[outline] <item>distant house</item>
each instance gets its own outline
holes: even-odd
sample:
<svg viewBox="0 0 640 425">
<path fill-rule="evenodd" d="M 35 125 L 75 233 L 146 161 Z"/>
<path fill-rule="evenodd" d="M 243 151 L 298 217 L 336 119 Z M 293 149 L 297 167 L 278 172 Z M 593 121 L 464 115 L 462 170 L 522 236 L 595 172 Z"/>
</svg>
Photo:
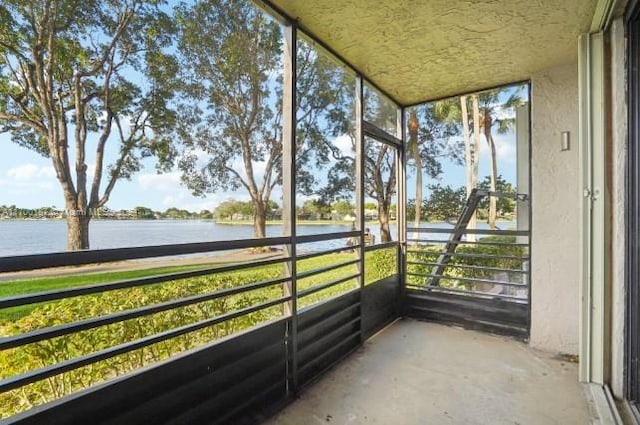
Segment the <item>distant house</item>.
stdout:
<svg viewBox="0 0 640 425">
<path fill-rule="evenodd" d="M 365 220 L 377 220 L 378 218 L 378 210 L 376 209 L 367 209 L 365 211 L 364 210 Z"/>
</svg>

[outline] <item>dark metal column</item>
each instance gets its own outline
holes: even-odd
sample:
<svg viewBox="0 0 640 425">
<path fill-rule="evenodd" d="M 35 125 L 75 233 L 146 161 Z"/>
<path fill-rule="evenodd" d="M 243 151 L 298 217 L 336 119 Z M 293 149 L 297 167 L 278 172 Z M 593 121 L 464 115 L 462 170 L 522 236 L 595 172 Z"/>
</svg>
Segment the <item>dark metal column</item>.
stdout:
<svg viewBox="0 0 640 425">
<path fill-rule="evenodd" d="M 400 293 L 401 305 L 403 305 L 406 285 L 406 242 L 407 238 L 406 231 L 406 169 L 406 139 L 405 116 L 406 111 L 404 107 L 398 108 L 397 129 L 397 134 L 402 143 L 397 151 L 398 153 L 397 180 L 396 178 L 398 188 L 397 199 L 396 217 L 398 234 L 397 271 L 399 275 Z"/>
<path fill-rule="evenodd" d="M 296 65 L 297 39 L 297 28 L 295 22 L 291 22 L 285 27 L 283 44 L 284 50 L 283 83 L 283 154 L 283 230 L 284 234 L 290 236 L 291 243 L 285 246 L 286 255 L 291 258 L 286 264 L 286 273 L 290 279 L 284 286 L 285 296 L 290 295 L 291 299 L 285 306 L 285 314 L 291 315 L 290 326 L 288 330 L 287 340 L 290 356 L 288 374 L 288 392 L 295 392 L 298 387 L 298 339 L 297 335 L 298 327 L 296 268 L 296 177 L 295 173 L 296 145 Z"/>
<path fill-rule="evenodd" d="M 364 285 L 365 274 L 364 225 L 365 219 L 364 206 L 365 184 L 365 164 L 364 157 L 365 153 L 364 146 L 363 118 L 364 110 L 364 81 L 361 75 L 357 74 L 356 79 L 355 108 L 356 110 L 356 123 L 355 127 L 356 131 L 356 145 L 355 160 L 356 168 L 355 172 L 356 176 L 356 193 L 355 197 L 356 205 L 356 227 L 360 233 L 358 253 L 359 257 L 358 269 L 359 273 L 358 282 L 361 304 L 362 306 L 362 293 Z M 361 313 L 360 328 L 361 326 L 360 339 L 361 343 L 363 342 L 362 315 Z"/>
</svg>

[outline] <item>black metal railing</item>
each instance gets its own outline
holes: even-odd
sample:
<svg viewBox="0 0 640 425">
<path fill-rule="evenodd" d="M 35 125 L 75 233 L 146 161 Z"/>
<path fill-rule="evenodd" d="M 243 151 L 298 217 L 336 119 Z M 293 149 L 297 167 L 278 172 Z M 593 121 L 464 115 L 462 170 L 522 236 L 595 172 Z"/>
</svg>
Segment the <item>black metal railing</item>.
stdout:
<svg viewBox="0 0 640 425">
<path fill-rule="evenodd" d="M 530 267 L 529 232 L 516 230 L 454 229 L 430 228 L 409 228 L 407 234 L 413 236 L 408 239 L 405 267 L 406 291 L 403 306 L 406 315 L 415 318 L 459 325 L 469 328 L 512 336 L 523 339 L 528 338 L 530 319 L 530 278 L 529 271 Z M 478 239 L 469 236 L 474 234 Z"/>
<path fill-rule="evenodd" d="M 406 232 L 414 237 L 407 239 L 407 287 L 424 291 L 447 292 L 494 298 L 501 298 L 513 301 L 528 303 L 530 282 L 529 275 L 530 264 L 529 245 L 529 232 L 520 230 L 501 230 L 467 229 L 462 232 L 467 239 L 456 241 L 436 238 L 440 235 L 452 235 L 455 229 L 429 228 L 409 228 Z M 469 235 L 478 235 L 478 240 L 468 240 Z"/>
<path fill-rule="evenodd" d="M 305 357 L 326 341 L 333 340 L 335 346 L 324 348 L 327 353 L 342 353 L 341 347 L 350 347 L 354 335 L 361 335 L 361 292 L 365 284 L 391 276 L 397 276 L 399 246 L 397 242 L 364 247 L 361 231 L 298 236 L 295 242 L 300 245 L 350 238 L 355 244 L 303 252 L 292 258 L 285 247 L 294 239 L 286 237 L 61 253 L 0 258 L 0 272 L 50 271 L 52 267 L 73 266 L 179 256 L 219 254 L 233 250 L 278 247 L 283 249 L 266 249 L 263 257 L 240 262 L 216 264 L 208 257 L 192 261 L 188 269 L 154 273 L 155 268 L 164 269 L 165 264 L 149 263 L 149 275 L 118 280 L 107 277 L 103 281 L 0 298 L 0 313 L 28 307 L 47 319 L 21 326 L 5 327 L 0 340 L 0 356 L 21 356 L 26 353 L 49 357 L 0 372 L 0 398 L 21 390 L 23 398 L 31 385 L 77 372 L 75 382 L 82 381 L 85 368 L 113 361 L 113 370 L 98 379 L 86 377 L 87 386 L 75 384 L 55 393 L 56 398 L 133 371 L 137 368 L 123 368 L 115 360 L 127 356 L 140 356 L 138 367 L 169 359 L 181 352 L 212 343 L 218 332 L 189 340 L 187 336 L 219 326 L 228 326 L 218 336 L 226 337 L 261 324 L 285 320 L 338 299 L 351 300 L 351 293 L 357 296 L 343 310 L 358 312 L 336 327 L 321 319 L 318 329 L 324 332 L 317 340 L 290 352 L 292 364 L 297 364 L 299 355 Z M 59 303 L 66 303 L 64 309 L 80 300 L 91 300 L 77 305 L 98 306 L 107 295 L 116 303 L 108 308 L 86 309 L 68 317 L 56 317 Z M 107 330 L 106 339 L 89 348 L 71 347 L 76 336 L 82 337 L 100 330 Z M 378 271 L 366 282 L 360 264 L 368 265 L 367 258 L 377 267 L 385 261 L 391 265 L 382 273 Z M 325 365 L 324 354 L 301 365 L 300 373 L 310 374 L 317 364 Z M 180 341 L 158 355 L 146 359 L 144 351 L 172 341 Z M 140 323 L 146 320 L 154 323 L 150 328 L 131 331 L 124 325 Z M 169 295 L 151 296 L 170 286 Z M 294 277 L 288 271 L 292 262 L 296 263 Z M 55 269 L 57 275 L 63 275 L 70 270 Z M 36 405 L 53 398 L 46 397 L 32 403 Z M 252 319 L 229 327 L 229 322 Z M 56 352 L 53 347 L 64 347 L 65 353 Z M 382 258 L 370 257 L 384 252 Z M 75 269 L 69 276 L 78 276 Z M 295 319 L 288 326 L 297 326 Z"/>
</svg>

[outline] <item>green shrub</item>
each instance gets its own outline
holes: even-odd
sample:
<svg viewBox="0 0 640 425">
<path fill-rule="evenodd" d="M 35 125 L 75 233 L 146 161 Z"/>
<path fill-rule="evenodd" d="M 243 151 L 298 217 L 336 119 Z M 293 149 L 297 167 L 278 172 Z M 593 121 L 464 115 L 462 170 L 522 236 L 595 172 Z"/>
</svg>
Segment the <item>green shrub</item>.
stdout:
<svg viewBox="0 0 640 425">
<path fill-rule="evenodd" d="M 282 296 L 282 286 L 276 285 L 271 287 L 208 301 L 88 330 L 0 352 L 0 376 L 4 378 L 20 374 L 161 332 L 221 315 Z M 39 404 L 55 399 L 154 362 L 277 317 L 282 314 L 282 307 L 276 306 L 159 343 L 43 380 L 19 389 L 0 395 L 0 417 L 6 417 Z M 36 329 L 77 321 L 85 317 L 95 317 L 193 295 L 212 292 L 281 276 L 282 267 L 272 266 L 254 270 L 180 280 L 158 285 L 107 292 L 101 294 L 67 299 L 38 307 L 29 314 L 2 329 L 3 335 L 23 333 Z"/>
<path fill-rule="evenodd" d="M 0 379 L 18 375 L 162 332 L 218 316 L 283 296 L 283 286 L 279 285 L 207 301 L 47 340 L 0 352 Z M 198 277 L 133 288 L 112 291 L 39 304 L 25 315 L 12 322 L 5 322 L 0 328 L 0 336 L 8 336 L 161 303 L 194 295 L 210 293 L 224 289 L 281 277 L 284 270 L 283 265 L 276 264 L 222 274 Z M 279 305 L 161 342 L 40 381 L 0 395 L 0 417 L 4 418 L 158 361 L 281 316 L 283 308 Z M 396 248 L 387 248 L 365 253 L 366 266 L 365 281 L 370 283 L 396 273 Z M 357 272 L 357 265 L 354 264 L 298 280 L 298 290 L 304 290 Z M 302 308 L 344 293 L 357 287 L 355 278 L 315 293 L 299 300 L 298 307 Z M 298 273 L 357 258 L 355 253 L 340 253 L 299 261 L 297 265 Z"/>
<path fill-rule="evenodd" d="M 365 254 L 365 284 L 369 284 L 393 275 L 397 273 L 397 247 L 390 247 L 367 252 Z"/>
<path fill-rule="evenodd" d="M 453 279 L 440 279 L 440 286 L 468 289 L 473 289 L 475 283 L 471 282 L 453 280 L 457 277 L 469 279 L 488 279 L 495 280 L 496 271 L 459 267 L 455 265 L 517 270 L 522 268 L 522 261 L 518 259 L 453 256 L 444 271 L 444 275 Z M 526 246 L 514 245 L 510 246 L 498 245 L 461 245 L 456 249 L 456 253 L 483 255 L 506 256 L 522 258 L 526 256 L 527 252 Z M 444 244 L 438 245 L 411 247 L 412 252 L 408 256 L 408 262 L 426 262 L 433 263 L 437 262 L 439 255 L 444 249 Z M 414 273 L 422 275 L 429 275 L 433 273 L 434 266 L 425 264 L 408 264 L 408 273 Z M 479 242 L 515 243 L 515 237 L 509 236 L 490 236 L 479 239 Z M 426 285 L 428 278 L 417 276 L 407 276 L 407 282 L 416 286 Z M 509 280 L 514 281 L 523 275 L 519 273 L 512 272 L 508 274 Z"/>
</svg>

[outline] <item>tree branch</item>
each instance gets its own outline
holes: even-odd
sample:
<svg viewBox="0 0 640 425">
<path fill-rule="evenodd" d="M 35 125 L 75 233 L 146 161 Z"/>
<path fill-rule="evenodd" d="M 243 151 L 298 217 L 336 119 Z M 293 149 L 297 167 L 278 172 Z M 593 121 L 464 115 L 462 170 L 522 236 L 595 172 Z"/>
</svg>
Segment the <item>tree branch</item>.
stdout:
<svg viewBox="0 0 640 425">
<path fill-rule="evenodd" d="M 244 187 L 251 193 L 249 186 L 247 183 L 238 172 L 234 169 L 225 165 L 224 167 L 225 169 L 226 170 L 236 176 L 237 178 Z"/>
<path fill-rule="evenodd" d="M 120 17 L 114 35 L 109 43 L 102 56 L 93 67 L 89 70 L 84 71 L 80 73 L 82 77 L 91 76 L 99 72 L 104 66 L 122 35 L 123 34 L 135 12 L 133 9 L 126 8 Z"/>
<path fill-rule="evenodd" d="M 128 137 L 125 137 L 119 117 L 115 114 L 112 119 L 115 121 L 118 132 L 123 148 L 114 168 L 111 174 L 111 177 L 101 198 L 94 204 L 90 204 L 90 208 L 99 208 L 105 205 L 108 200 L 113 189 L 120 175 L 126 156 L 130 153 L 134 146 L 133 131 Z M 96 192 L 96 198 L 99 196 Z M 94 195 L 92 192 L 92 198 Z M 139 119 L 139 116 L 136 121 Z"/>
</svg>

